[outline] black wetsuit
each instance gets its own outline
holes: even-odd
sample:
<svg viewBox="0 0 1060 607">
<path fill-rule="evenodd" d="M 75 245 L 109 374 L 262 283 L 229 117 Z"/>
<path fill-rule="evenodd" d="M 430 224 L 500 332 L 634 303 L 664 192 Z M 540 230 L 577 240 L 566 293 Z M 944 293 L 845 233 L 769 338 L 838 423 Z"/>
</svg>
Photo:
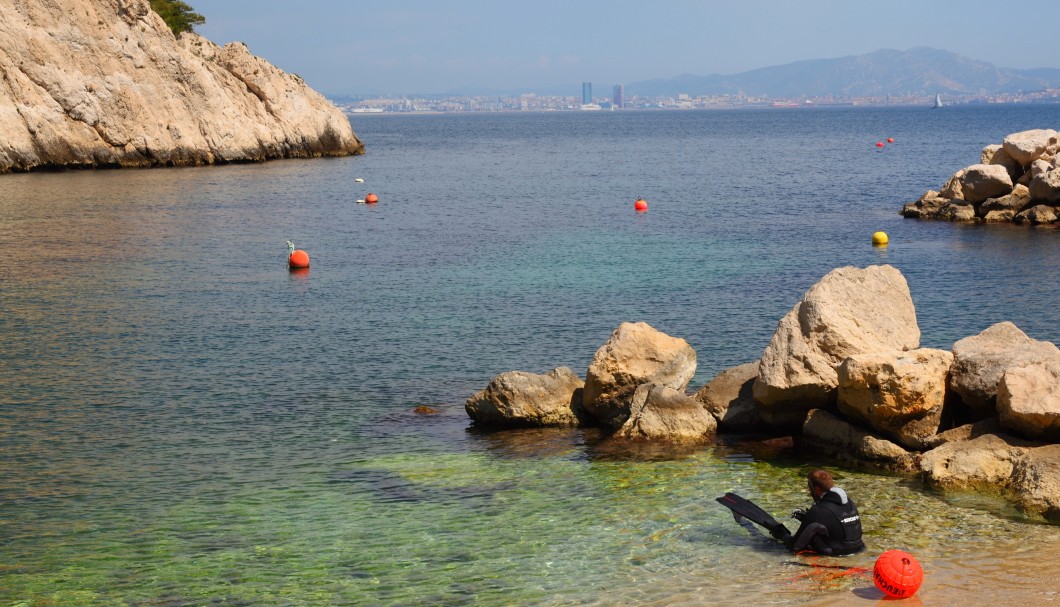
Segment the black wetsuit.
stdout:
<svg viewBox="0 0 1060 607">
<path fill-rule="evenodd" d="M 788 547 L 796 552 L 810 550 L 823 554 L 839 555 L 855 553 L 863 549 L 861 520 L 857 508 L 841 488 L 832 488 L 818 499 L 801 517 L 801 525 L 793 536 L 781 524 L 773 535 L 784 542 Z"/>
</svg>

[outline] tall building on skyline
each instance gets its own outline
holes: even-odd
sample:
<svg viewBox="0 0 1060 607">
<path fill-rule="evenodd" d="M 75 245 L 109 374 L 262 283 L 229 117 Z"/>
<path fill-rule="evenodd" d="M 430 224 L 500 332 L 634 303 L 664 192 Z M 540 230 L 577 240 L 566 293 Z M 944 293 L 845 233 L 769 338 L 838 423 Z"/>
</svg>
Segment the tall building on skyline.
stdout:
<svg viewBox="0 0 1060 607">
<path fill-rule="evenodd" d="M 613 86 L 612 97 L 612 107 L 622 108 L 624 101 L 624 86 L 621 84 L 617 84 Z"/>
<path fill-rule="evenodd" d="M 591 82 L 582 82 L 582 104 L 587 105 L 592 103 L 592 86 Z"/>
</svg>

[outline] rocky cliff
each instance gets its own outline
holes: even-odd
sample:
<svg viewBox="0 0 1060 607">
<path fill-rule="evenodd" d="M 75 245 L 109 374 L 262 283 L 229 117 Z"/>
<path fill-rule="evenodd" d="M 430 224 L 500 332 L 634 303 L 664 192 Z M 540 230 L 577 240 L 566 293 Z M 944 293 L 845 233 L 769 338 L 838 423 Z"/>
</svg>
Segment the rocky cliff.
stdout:
<svg viewBox="0 0 1060 607">
<path fill-rule="evenodd" d="M 364 149 L 343 113 L 306 85 L 297 75 L 286 73 L 253 55 L 239 42 L 220 47 L 195 34 L 184 34 L 178 39 L 145 0 L 0 0 L 0 158 L 0 173 L 50 168 L 179 166 L 298 157 L 335 156 L 361 153 Z"/>
</svg>

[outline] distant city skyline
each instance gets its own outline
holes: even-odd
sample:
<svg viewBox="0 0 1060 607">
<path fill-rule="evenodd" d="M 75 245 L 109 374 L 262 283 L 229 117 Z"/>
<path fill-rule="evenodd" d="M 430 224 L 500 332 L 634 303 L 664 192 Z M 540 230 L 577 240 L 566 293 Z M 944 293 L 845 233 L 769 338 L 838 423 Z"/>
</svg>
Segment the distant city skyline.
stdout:
<svg viewBox="0 0 1060 607">
<path fill-rule="evenodd" d="M 574 97 L 583 81 L 606 86 L 681 75 L 732 74 L 796 61 L 857 55 L 878 50 L 931 46 L 1007 68 L 1060 68 L 1060 57 L 1049 51 L 1049 40 L 1035 24 L 1060 22 L 1060 3 L 1044 3 L 1027 10 L 1013 10 L 980 0 L 971 0 L 953 5 L 904 0 L 870 4 L 836 0 L 795 3 L 773 0 L 732 3 L 668 0 L 652 4 L 622 0 L 589 0 L 573 3 L 542 0 L 531 3 L 485 3 L 458 0 L 442 3 L 414 0 L 397 3 L 367 3 L 330 0 L 296 3 L 273 0 L 188 0 L 207 20 L 197 31 L 217 44 L 244 41 L 252 53 L 304 78 L 313 88 L 330 95 L 365 95 L 422 93 L 569 90 Z"/>
</svg>

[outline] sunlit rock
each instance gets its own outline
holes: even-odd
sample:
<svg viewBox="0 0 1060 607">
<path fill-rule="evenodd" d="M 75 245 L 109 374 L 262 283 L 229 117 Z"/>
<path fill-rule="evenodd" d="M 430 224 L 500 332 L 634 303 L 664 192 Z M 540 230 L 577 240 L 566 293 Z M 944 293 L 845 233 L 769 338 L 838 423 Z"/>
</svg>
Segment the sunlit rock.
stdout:
<svg viewBox="0 0 1060 607">
<path fill-rule="evenodd" d="M 833 270 L 807 291 L 802 300 L 783 318 L 761 358 L 758 377 L 753 385 L 753 396 L 762 406 L 762 413 L 768 422 L 771 415 L 798 413 L 800 418 L 808 409 L 832 406 L 838 384 L 837 367 L 848 357 L 864 353 L 911 350 L 919 347 L 920 333 L 912 300 L 906 280 L 896 268 L 884 265 L 865 268 L 846 267 Z"/>
<path fill-rule="evenodd" d="M 507 427 L 560 426 L 578 425 L 583 415 L 581 404 L 581 392 L 584 382 L 569 368 L 561 367 L 544 374 L 537 374 L 520 371 L 511 371 L 498 375 L 481 391 L 472 396 L 465 404 L 465 410 L 473 421 L 489 426 Z"/>
<path fill-rule="evenodd" d="M 633 392 L 642 384 L 655 384 L 683 391 L 696 372 L 696 353 L 684 339 L 669 336 L 642 322 L 634 323 L 621 323 L 606 343 L 597 350 L 588 368 L 584 392 L 584 406 L 589 413 L 604 425 L 615 428 L 621 426 L 629 416 Z"/>
</svg>

